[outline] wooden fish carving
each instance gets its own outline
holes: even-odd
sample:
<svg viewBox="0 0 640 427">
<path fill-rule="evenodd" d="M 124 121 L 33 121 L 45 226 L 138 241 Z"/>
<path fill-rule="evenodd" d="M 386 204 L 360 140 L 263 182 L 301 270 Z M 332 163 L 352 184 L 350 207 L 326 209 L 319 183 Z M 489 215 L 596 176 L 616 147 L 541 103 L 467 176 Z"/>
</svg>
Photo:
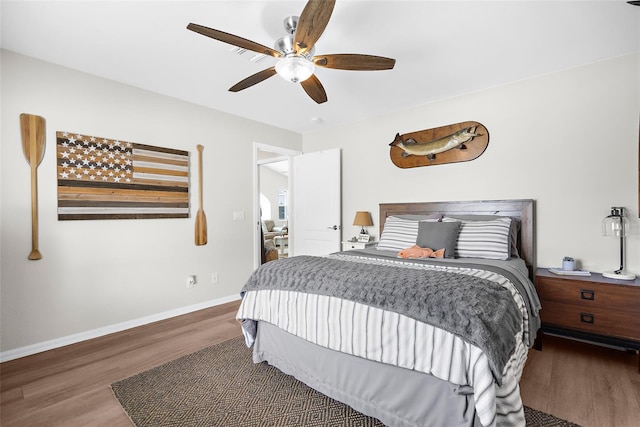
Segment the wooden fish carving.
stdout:
<svg viewBox="0 0 640 427">
<path fill-rule="evenodd" d="M 486 127 L 479 122 L 471 121 L 458 123 L 396 135 L 394 141 L 389 144 L 391 161 L 399 168 L 409 168 L 425 166 L 431 166 L 472 160 L 478 157 L 486 150 L 489 140 L 489 133 Z"/>
<path fill-rule="evenodd" d="M 427 142 L 417 142 L 414 138 L 409 138 L 403 141 L 398 133 L 393 141 L 388 145 L 398 147 L 403 150 L 402 155 L 404 157 L 412 155 L 421 156 L 426 156 L 431 161 L 435 160 L 436 154 L 444 152 L 455 148 L 462 149 L 466 149 L 465 143 L 471 141 L 474 137 L 483 135 L 475 132 L 475 127 L 466 127 L 452 134 Z"/>
</svg>

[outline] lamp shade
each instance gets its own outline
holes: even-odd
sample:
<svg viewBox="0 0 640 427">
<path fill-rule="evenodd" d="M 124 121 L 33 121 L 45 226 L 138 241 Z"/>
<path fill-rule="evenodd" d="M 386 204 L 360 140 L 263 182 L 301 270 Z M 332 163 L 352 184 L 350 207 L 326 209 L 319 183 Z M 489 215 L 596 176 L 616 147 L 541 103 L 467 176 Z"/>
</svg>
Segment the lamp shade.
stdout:
<svg viewBox="0 0 640 427">
<path fill-rule="evenodd" d="M 370 213 L 366 211 L 357 211 L 352 225 L 365 227 L 366 226 L 371 226 L 373 225 L 372 218 Z"/>
<path fill-rule="evenodd" d="M 313 63 L 304 57 L 288 56 L 281 59 L 275 64 L 276 73 L 286 80 L 295 83 L 303 81 L 309 78 L 313 73 L 315 68 Z"/>
<path fill-rule="evenodd" d="M 617 208 L 615 207 L 611 209 L 611 214 L 603 219 L 602 224 L 602 231 L 604 236 L 617 237 L 628 237 L 628 230 L 629 226 L 628 221 L 623 215 L 623 208 Z"/>
</svg>

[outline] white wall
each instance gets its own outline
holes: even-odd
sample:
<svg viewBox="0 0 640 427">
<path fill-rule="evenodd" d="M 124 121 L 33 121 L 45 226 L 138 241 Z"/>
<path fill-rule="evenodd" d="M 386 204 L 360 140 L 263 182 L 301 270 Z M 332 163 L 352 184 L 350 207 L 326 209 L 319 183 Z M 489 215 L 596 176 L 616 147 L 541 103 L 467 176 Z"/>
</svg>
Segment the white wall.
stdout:
<svg viewBox="0 0 640 427">
<path fill-rule="evenodd" d="M 305 135 L 303 147 L 305 152 L 342 147 L 343 223 L 343 238 L 349 238 L 358 231 L 350 225 L 356 210 L 369 210 L 375 218 L 371 233 L 378 234 L 378 203 L 395 202 L 530 198 L 537 202 L 537 260 L 539 266 L 559 266 L 563 256 L 572 256 L 581 262 L 581 267 L 595 271 L 617 269 L 619 261 L 619 240 L 601 237 L 601 221 L 614 205 L 626 207 L 632 235 L 627 242 L 627 267 L 640 275 L 640 224 L 638 218 L 638 136 L 640 105 L 640 56 L 634 54 L 555 74 L 520 82 L 434 103 L 331 130 Z M 396 135 L 464 121 L 478 121 L 486 126 L 490 135 L 489 147 L 478 159 L 469 162 L 405 169 L 398 168 L 390 161 L 388 145 Z M 428 91 L 433 82 L 424 82 L 417 90 Z"/>
<path fill-rule="evenodd" d="M 600 236 L 600 222 L 612 206 L 628 207 L 632 235 L 627 242 L 629 270 L 640 275 L 640 226 L 638 218 L 638 123 L 640 108 L 640 58 L 637 54 L 443 101 L 334 129 L 303 136 L 8 52 L 2 50 L 0 176 L 0 311 L 0 349 L 5 355 L 93 332 L 235 296 L 253 269 L 252 188 L 252 143 L 257 142 L 308 152 L 338 147 L 342 149 L 343 187 L 343 237 L 352 237 L 359 230 L 351 225 L 355 210 L 370 210 L 376 224 L 369 231 L 377 235 L 378 202 L 391 202 L 527 198 L 537 201 L 537 254 L 539 266 L 557 266 L 564 254 L 576 257 L 586 269 L 601 271 L 618 267 L 617 241 Z M 198 248 L 193 244 L 194 218 L 164 220 L 58 221 L 55 167 L 55 133 L 58 129 L 187 150 L 192 153 L 192 216 L 197 211 L 195 144 L 204 144 L 204 209 L 208 218 L 209 244 Z M 394 135 L 469 120 L 479 121 L 489 129 L 490 143 L 484 155 L 470 162 L 400 170 L 390 162 L 388 145 Z M 47 119 L 47 151 L 39 170 L 39 224 L 42 261 L 27 261 L 31 239 L 29 167 L 21 151 L 19 113 L 42 114 Z M 197 274 L 200 283 L 193 289 L 184 288 L 187 274 Z M 232 221 L 232 211 L 245 211 L 245 221 Z M 220 284 L 210 285 L 210 273 L 219 272 Z M 421 90 L 428 91 L 430 82 L 425 82 Z"/>
<path fill-rule="evenodd" d="M 2 50 L 1 217 L 1 352 L 6 352 L 64 338 L 156 315 L 237 297 L 239 290 L 253 270 L 252 186 L 254 141 L 300 151 L 302 137 L 294 133 L 152 93 Z M 61 130 L 186 150 L 191 153 L 191 219 L 114 220 L 108 221 L 57 221 L 55 132 Z M 19 113 L 38 114 L 46 119 L 46 153 L 38 171 L 39 199 L 39 245 L 43 258 L 38 261 L 26 260 L 31 248 L 30 168 L 22 153 L 19 120 Z M 199 143 L 204 145 L 204 208 L 208 224 L 208 245 L 194 246 L 194 220 L 197 209 L 197 149 Z M 185 284 L 187 274 L 196 274 L 200 283 L 188 290 Z M 245 221 L 232 221 L 232 211 L 245 211 Z M 210 278 L 213 272 L 219 272 L 219 283 L 212 286 Z"/>
</svg>

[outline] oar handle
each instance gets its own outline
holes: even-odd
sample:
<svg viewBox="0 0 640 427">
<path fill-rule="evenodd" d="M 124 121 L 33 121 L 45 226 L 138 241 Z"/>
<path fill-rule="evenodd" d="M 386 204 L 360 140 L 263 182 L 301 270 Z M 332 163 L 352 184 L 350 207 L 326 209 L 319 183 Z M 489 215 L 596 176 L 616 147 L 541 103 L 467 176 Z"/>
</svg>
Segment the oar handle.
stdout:
<svg viewBox="0 0 640 427">
<path fill-rule="evenodd" d="M 36 124 L 35 115 L 30 118 L 30 126 L 32 130 L 30 134 L 30 157 L 29 161 L 31 170 L 31 205 L 32 227 L 32 249 L 28 257 L 29 260 L 38 260 L 42 258 L 42 256 L 38 249 L 38 208 L 37 185 L 37 169 L 39 161 L 36 146 Z"/>
<path fill-rule="evenodd" d="M 37 176 L 36 167 L 32 163 L 31 170 L 32 191 L 31 197 L 32 213 L 32 249 L 28 257 L 29 260 L 38 260 L 42 258 L 42 256 L 38 248 L 38 232 L 37 199 Z"/>
<path fill-rule="evenodd" d="M 198 155 L 198 166 L 199 188 L 199 208 L 202 209 L 203 199 L 202 168 L 203 170 L 202 163 L 202 153 L 204 148 L 203 145 L 197 145 Z"/>
</svg>

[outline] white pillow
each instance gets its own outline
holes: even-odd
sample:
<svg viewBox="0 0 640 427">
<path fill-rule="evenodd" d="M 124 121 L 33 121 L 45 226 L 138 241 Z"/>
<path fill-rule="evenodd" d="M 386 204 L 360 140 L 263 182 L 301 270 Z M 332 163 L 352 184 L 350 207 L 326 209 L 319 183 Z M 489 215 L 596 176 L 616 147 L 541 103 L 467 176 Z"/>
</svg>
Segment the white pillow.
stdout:
<svg viewBox="0 0 640 427">
<path fill-rule="evenodd" d="M 418 233 L 418 226 L 420 221 L 416 220 L 405 219 L 393 216 L 386 217 L 383 231 L 376 249 L 383 250 L 400 251 L 408 248 L 416 244 Z M 437 222 L 437 219 L 426 219 L 422 221 Z"/>
<path fill-rule="evenodd" d="M 463 258 L 477 258 L 507 260 L 510 258 L 510 232 L 511 218 L 507 217 L 486 221 L 468 221 L 456 219 L 448 217 L 444 217 L 442 222 L 449 222 L 460 221 L 461 225 L 456 244 L 456 257 Z"/>
</svg>

